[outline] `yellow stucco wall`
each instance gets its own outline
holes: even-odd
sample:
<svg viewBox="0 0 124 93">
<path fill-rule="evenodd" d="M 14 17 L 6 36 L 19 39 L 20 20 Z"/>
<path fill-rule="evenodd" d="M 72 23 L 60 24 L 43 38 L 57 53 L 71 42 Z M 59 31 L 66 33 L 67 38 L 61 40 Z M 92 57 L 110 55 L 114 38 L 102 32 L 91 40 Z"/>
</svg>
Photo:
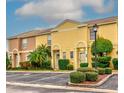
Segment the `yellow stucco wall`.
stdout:
<svg viewBox="0 0 124 93">
<path fill-rule="evenodd" d="M 42 44 L 47 44 L 47 35 L 40 35 L 42 36 L 37 36 L 36 39 L 36 47 L 37 47 Z"/>
<path fill-rule="evenodd" d="M 53 59 L 54 57 L 54 52 L 55 50 L 59 50 L 60 52 L 60 58 L 63 58 L 63 52 L 66 52 L 66 58 L 69 59 L 70 59 L 71 64 L 74 64 L 74 67 L 78 68 L 76 67 L 78 66 L 77 63 L 78 56 L 77 52 L 77 48 L 84 47 L 82 48 L 86 48 L 87 52 L 87 62 L 91 63 L 92 62 L 91 58 L 92 56 L 91 51 L 91 47 L 92 41 L 90 39 L 90 32 L 88 27 L 90 26 L 86 25 L 80 28 L 78 27 L 79 25 L 78 23 L 72 22 L 65 22 L 59 25 L 55 28 L 56 31 L 51 33 L 51 38 L 52 42 L 51 47 L 52 56 L 52 65 L 54 65 L 54 63 L 53 61 L 56 61 Z M 117 52 L 118 39 L 117 35 L 118 37 L 117 26 L 117 22 L 114 23 L 100 24 L 98 24 L 99 26 L 97 35 L 100 37 L 102 37 L 106 39 L 108 39 L 113 43 L 114 47 L 113 51 L 108 55 L 110 55 L 114 58 L 115 57 L 117 57 L 116 51 Z M 47 44 L 47 35 L 43 35 L 41 36 L 37 36 L 36 39 L 36 46 L 37 46 L 41 44 Z M 70 51 L 73 51 L 74 53 L 74 57 L 72 60 L 70 57 Z"/>
<path fill-rule="evenodd" d="M 77 60 L 76 59 L 76 49 L 79 47 L 83 47 L 81 46 L 86 47 L 87 47 L 87 27 L 78 28 L 78 26 L 79 24 L 72 23 L 66 22 L 68 23 L 64 23 L 63 25 L 59 25 L 61 26 L 54 29 L 57 29 L 58 32 L 55 32 L 51 34 L 52 40 L 52 50 L 54 50 L 54 46 L 57 46 L 58 45 L 60 52 L 60 58 L 63 58 L 63 52 L 66 52 L 66 58 L 70 60 L 71 64 L 77 65 L 75 64 Z M 74 53 L 74 58 L 71 59 L 70 56 L 70 52 L 73 51 Z"/>
<path fill-rule="evenodd" d="M 66 21 L 68 22 L 63 22 L 56 27 L 56 29 L 60 29 L 58 30 L 62 29 L 73 28 L 77 26 L 78 24 L 79 26 L 79 23 L 73 22 L 72 22 Z"/>
</svg>

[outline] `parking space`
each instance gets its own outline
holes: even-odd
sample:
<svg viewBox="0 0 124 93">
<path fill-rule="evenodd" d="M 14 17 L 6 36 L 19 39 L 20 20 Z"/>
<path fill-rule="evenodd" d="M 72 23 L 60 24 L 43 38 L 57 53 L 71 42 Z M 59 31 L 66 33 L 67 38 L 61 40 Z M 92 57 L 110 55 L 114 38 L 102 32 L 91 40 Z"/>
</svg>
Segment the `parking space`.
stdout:
<svg viewBox="0 0 124 93">
<path fill-rule="evenodd" d="M 67 84 L 69 77 L 68 79 L 69 75 L 68 73 L 17 73 L 19 72 L 15 73 L 10 73 L 12 72 L 6 74 L 6 75 L 8 83 L 9 82 L 17 82 L 24 83 L 39 84 L 43 84 L 58 85 L 66 85 L 66 82 Z"/>
<path fill-rule="evenodd" d="M 16 72 L 7 72 L 6 75 L 7 82 L 12 82 L 10 83 L 14 82 L 19 83 L 29 84 L 33 84 L 36 85 L 34 84 L 46 85 L 61 86 L 67 86 L 67 82 L 69 81 L 69 73 L 53 73 L 55 72 L 51 73 L 39 73 L 41 72 L 37 73 L 27 72 L 26 73 L 22 72 L 24 73 Z M 100 86 L 95 88 L 102 89 L 108 89 L 117 90 L 118 88 L 118 75 L 115 75 L 113 76 L 109 79 L 103 84 Z"/>
</svg>

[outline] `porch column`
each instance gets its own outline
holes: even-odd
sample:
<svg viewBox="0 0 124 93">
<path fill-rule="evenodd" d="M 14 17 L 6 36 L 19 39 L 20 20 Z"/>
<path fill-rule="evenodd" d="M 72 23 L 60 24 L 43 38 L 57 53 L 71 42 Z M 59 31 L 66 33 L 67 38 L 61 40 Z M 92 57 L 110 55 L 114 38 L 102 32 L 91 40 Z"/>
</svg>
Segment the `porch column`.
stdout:
<svg viewBox="0 0 124 93">
<path fill-rule="evenodd" d="M 77 48 L 75 48 L 74 51 L 74 57 L 75 55 L 74 60 L 74 69 L 76 70 L 78 68 L 78 64 L 77 55 Z"/>
<path fill-rule="evenodd" d="M 55 69 L 54 66 L 55 68 L 54 63 L 54 54 L 52 49 L 51 54 L 51 65 L 53 69 Z"/>
<path fill-rule="evenodd" d="M 86 59 L 88 59 L 87 50 L 88 52 L 87 47 L 85 47 L 85 56 L 86 54 L 85 59 L 86 64 L 88 60 Z"/>
<path fill-rule="evenodd" d="M 20 53 L 17 53 L 17 57 L 18 59 L 17 60 L 18 64 L 17 62 L 17 67 L 21 66 L 20 65 L 19 62 L 20 64 Z"/>
<path fill-rule="evenodd" d="M 87 51 L 88 51 L 87 59 L 88 57 L 88 67 L 91 68 L 92 68 L 92 64 L 91 57 L 91 51 L 89 46 Z"/>
<path fill-rule="evenodd" d="M 14 55 L 12 51 L 12 68 L 16 67 L 15 66 Z"/>
</svg>

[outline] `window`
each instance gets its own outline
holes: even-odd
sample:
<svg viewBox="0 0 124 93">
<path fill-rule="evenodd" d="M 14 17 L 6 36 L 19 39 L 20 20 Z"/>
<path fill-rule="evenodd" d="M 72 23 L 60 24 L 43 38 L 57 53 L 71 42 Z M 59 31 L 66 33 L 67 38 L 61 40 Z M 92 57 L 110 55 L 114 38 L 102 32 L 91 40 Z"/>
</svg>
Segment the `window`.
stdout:
<svg viewBox="0 0 124 93">
<path fill-rule="evenodd" d="M 23 49 L 27 48 L 28 43 L 27 40 L 28 39 L 22 39 L 22 47 Z"/>
<path fill-rule="evenodd" d="M 51 45 L 51 35 L 48 35 L 48 37 L 47 41 L 48 45 Z"/>
<path fill-rule="evenodd" d="M 93 30 L 91 28 L 90 30 L 90 40 L 95 40 L 95 34 Z"/>
<path fill-rule="evenodd" d="M 66 52 L 63 52 L 63 59 L 66 59 Z"/>
<path fill-rule="evenodd" d="M 72 51 L 70 51 L 70 58 L 74 58 L 74 52 Z"/>
</svg>

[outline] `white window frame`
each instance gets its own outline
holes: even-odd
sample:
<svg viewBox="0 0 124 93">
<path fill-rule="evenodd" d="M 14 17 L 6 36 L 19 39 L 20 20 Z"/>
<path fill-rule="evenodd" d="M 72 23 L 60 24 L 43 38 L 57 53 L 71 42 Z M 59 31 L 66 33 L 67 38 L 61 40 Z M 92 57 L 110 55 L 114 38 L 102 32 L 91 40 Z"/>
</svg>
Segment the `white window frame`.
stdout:
<svg viewBox="0 0 124 93">
<path fill-rule="evenodd" d="M 47 44 L 50 45 L 51 45 L 51 35 L 48 35 L 47 38 Z"/>
<path fill-rule="evenodd" d="M 95 31 L 94 33 L 93 29 L 90 28 L 90 40 L 95 40 Z"/>
<path fill-rule="evenodd" d="M 74 51 L 70 51 L 70 58 L 73 59 L 74 57 Z"/>
<path fill-rule="evenodd" d="M 63 52 L 63 59 L 66 59 L 66 52 Z"/>
<path fill-rule="evenodd" d="M 28 39 L 22 39 L 22 49 L 23 49 L 27 48 L 28 44 Z"/>
</svg>

